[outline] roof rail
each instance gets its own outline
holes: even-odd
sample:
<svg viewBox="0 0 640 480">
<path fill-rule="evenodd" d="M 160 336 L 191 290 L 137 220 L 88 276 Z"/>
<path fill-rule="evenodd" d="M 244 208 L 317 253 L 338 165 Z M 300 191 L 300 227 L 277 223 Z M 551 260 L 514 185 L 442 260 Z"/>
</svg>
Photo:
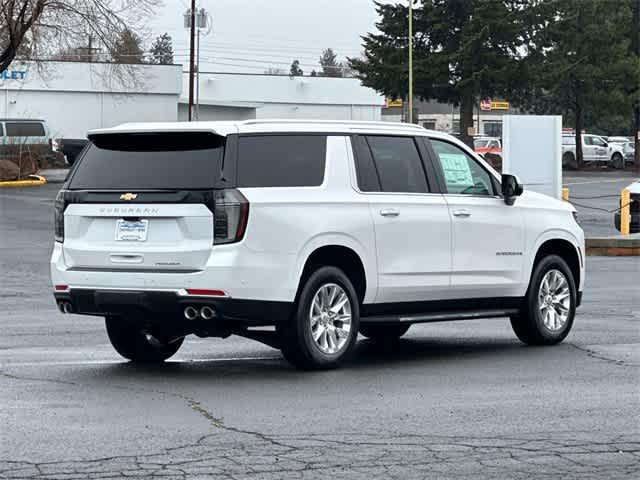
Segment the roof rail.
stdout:
<svg viewBox="0 0 640 480">
<path fill-rule="evenodd" d="M 387 127 L 390 129 L 400 129 L 413 128 L 421 131 L 425 129 L 420 125 L 404 123 L 379 121 L 365 121 L 343 120 L 325 120 L 285 119 L 263 119 L 255 120 L 240 121 L 241 124 L 248 125 L 282 124 L 297 124 L 301 123 L 323 125 L 341 125 L 366 126 Z"/>
</svg>

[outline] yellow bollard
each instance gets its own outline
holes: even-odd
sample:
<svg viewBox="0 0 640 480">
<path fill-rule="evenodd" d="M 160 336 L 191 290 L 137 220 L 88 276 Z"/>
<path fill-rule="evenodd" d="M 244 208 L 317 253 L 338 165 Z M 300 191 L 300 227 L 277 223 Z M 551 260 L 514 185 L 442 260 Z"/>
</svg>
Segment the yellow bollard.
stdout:
<svg viewBox="0 0 640 480">
<path fill-rule="evenodd" d="M 565 201 L 569 201 L 569 188 L 564 187 L 563 189 L 562 187 L 562 199 Z"/>
<path fill-rule="evenodd" d="M 626 188 L 621 191 L 621 198 L 620 203 L 621 207 L 620 212 L 620 229 L 621 235 L 628 235 L 630 232 L 630 191 Z"/>
</svg>

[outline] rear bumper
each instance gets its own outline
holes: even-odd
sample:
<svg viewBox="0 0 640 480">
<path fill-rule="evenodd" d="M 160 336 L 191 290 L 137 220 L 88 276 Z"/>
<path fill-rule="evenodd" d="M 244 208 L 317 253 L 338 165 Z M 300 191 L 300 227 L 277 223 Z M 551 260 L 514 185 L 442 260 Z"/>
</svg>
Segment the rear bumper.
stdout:
<svg viewBox="0 0 640 480">
<path fill-rule="evenodd" d="M 153 321 L 186 321 L 183 310 L 190 305 L 199 310 L 204 306 L 210 306 L 217 314 L 210 322 L 231 322 L 235 324 L 249 326 L 267 326 L 276 325 L 289 319 L 293 303 L 198 296 L 185 296 L 176 291 L 132 290 L 110 290 L 77 288 L 62 292 L 57 291 L 53 294 L 58 305 L 65 302 L 71 305 L 70 312 L 79 314 L 100 316 L 127 315 L 146 317 Z"/>
</svg>

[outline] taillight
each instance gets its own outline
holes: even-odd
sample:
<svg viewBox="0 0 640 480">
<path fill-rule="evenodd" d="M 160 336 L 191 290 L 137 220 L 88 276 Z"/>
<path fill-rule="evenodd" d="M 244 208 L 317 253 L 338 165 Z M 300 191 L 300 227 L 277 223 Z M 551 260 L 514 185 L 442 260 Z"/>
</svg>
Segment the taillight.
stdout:
<svg viewBox="0 0 640 480">
<path fill-rule="evenodd" d="M 57 195 L 55 200 L 54 207 L 54 231 L 55 241 L 60 242 L 64 242 L 64 212 L 66 208 L 67 204 L 65 197 L 66 190 L 60 190 Z"/>
<path fill-rule="evenodd" d="M 232 189 L 225 189 L 214 191 L 214 245 L 233 243 L 242 240 L 247 226 L 249 210 L 249 202 L 238 190 Z"/>
</svg>

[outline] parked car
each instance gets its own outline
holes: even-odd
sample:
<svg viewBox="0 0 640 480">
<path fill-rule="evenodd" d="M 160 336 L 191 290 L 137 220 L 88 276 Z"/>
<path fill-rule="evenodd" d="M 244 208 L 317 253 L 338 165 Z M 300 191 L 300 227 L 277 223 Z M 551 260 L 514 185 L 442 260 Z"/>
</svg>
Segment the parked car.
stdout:
<svg viewBox="0 0 640 480">
<path fill-rule="evenodd" d="M 581 135 L 582 145 L 583 159 L 585 163 L 603 163 L 618 169 L 624 167 L 624 154 L 622 145 L 615 143 L 608 143 L 600 136 L 588 134 Z M 564 168 L 577 168 L 576 150 L 575 141 L 575 134 L 563 134 L 562 139 L 562 163 Z"/>
<path fill-rule="evenodd" d="M 501 171 L 502 167 L 502 154 L 501 139 L 494 137 L 476 137 L 474 140 L 474 151 L 484 158 L 492 167 L 498 171 Z"/>
<path fill-rule="evenodd" d="M 57 145 L 51 136 L 45 120 L 40 119 L 16 118 L 0 118 L 0 156 L 20 165 L 24 169 L 28 169 L 29 173 L 35 173 L 37 169 L 60 163 L 61 159 L 56 153 Z"/>
<path fill-rule="evenodd" d="M 630 233 L 636 233 L 640 232 L 640 180 L 638 180 L 629 185 L 627 188 L 630 192 L 630 196 L 631 204 L 629 205 L 630 213 Z M 621 221 L 620 211 L 614 213 L 614 223 L 615 227 L 619 232 L 621 229 Z"/>
<path fill-rule="evenodd" d="M 82 151 L 88 144 L 88 140 L 86 139 L 61 138 L 57 140 L 58 151 L 62 152 L 64 156 L 67 163 L 72 166 Z"/>
<path fill-rule="evenodd" d="M 625 163 L 635 163 L 635 145 L 633 141 L 628 141 L 623 144 L 622 144 Z"/>
<path fill-rule="evenodd" d="M 353 350 L 358 332 L 375 341 L 397 339 L 415 323 L 508 316 L 517 338 L 534 346 L 560 343 L 570 331 L 584 288 L 584 235 L 571 204 L 523 189 L 516 176 L 497 174 L 483 159 L 454 137 L 413 125 L 378 122 L 278 121 L 251 120 L 242 122 L 155 123 L 126 125 L 89 132 L 90 145 L 72 169 L 55 202 L 55 238 L 50 267 L 55 300 L 61 311 L 105 317 L 108 336 L 117 353 L 135 362 L 161 361 L 175 354 L 187 334 L 209 337 L 245 336 L 281 349 L 287 359 L 300 368 L 327 368 L 339 366 Z"/>
<path fill-rule="evenodd" d="M 614 143 L 625 144 L 625 143 L 633 141 L 633 137 L 615 136 L 611 136 L 607 137 L 601 137 L 603 138 L 609 143 Z"/>
<path fill-rule="evenodd" d="M 482 155 L 487 153 L 491 153 L 501 155 L 502 151 L 501 142 L 499 138 L 491 137 L 479 137 L 474 139 L 474 151 L 479 154 Z"/>
</svg>

